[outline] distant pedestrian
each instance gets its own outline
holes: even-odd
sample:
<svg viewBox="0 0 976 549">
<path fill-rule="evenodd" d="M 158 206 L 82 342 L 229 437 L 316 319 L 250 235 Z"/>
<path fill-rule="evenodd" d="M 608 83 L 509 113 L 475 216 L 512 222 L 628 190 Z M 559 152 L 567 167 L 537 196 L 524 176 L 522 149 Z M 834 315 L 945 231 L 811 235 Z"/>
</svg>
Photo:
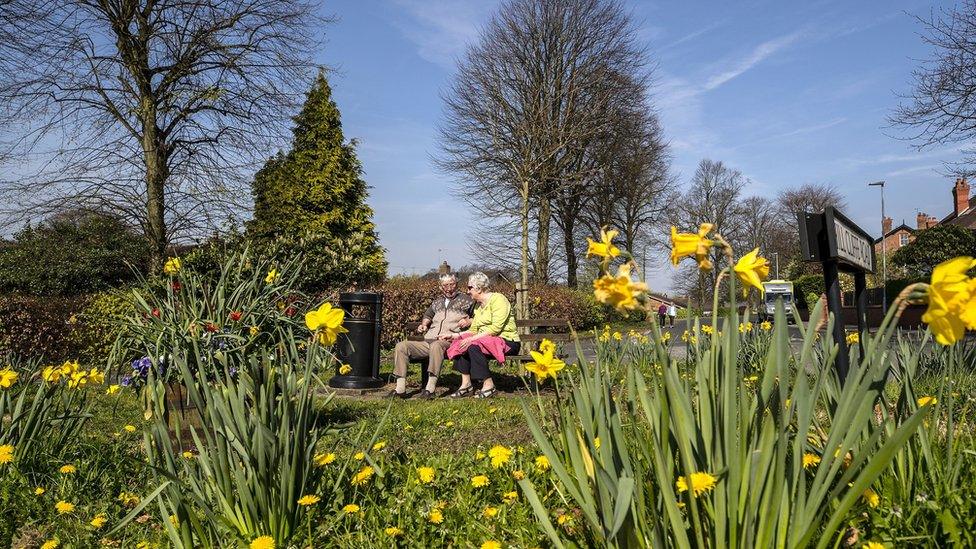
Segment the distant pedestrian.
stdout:
<svg viewBox="0 0 976 549">
<path fill-rule="evenodd" d="M 658 308 L 659 326 L 664 327 L 667 313 L 667 306 L 662 302 Z"/>
<path fill-rule="evenodd" d="M 677 311 L 675 304 L 673 302 L 668 304 L 667 311 L 667 315 L 669 319 L 670 323 L 670 327 L 674 328 Z"/>
</svg>

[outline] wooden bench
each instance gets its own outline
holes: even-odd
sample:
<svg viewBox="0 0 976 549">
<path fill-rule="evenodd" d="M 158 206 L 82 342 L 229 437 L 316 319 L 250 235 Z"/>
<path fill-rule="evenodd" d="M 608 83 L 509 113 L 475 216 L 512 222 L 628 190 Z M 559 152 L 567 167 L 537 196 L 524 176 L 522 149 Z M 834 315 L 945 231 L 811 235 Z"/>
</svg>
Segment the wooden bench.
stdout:
<svg viewBox="0 0 976 549">
<path fill-rule="evenodd" d="M 527 328 L 529 333 L 519 335 L 522 345 L 521 354 L 507 357 L 511 360 L 517 360 L 523 363 L 533 361 L 528 351 L 530 346 L 536 348 L 545 338 L 555 343 L 567 342 L 573 339 L 568 319 L 516 319 L 517 328 Z M 560 355 L 565 357 L 565 352 Z M 520 374 L 522 369 L 520 364 Z"/>
<path fill-rule="evenodd" d="M 507 356 L 507 361 L 517 361 L 519 376 L 526 377 L 524 364 L 534 360 L 529 352 L 530 348 L 534 350 L 538 348 L 538 344 L 547 339 L 555 343 L 563 343 L 572 341 L 573 337 L 568 319 L 516 319 L 516 326 L 521 332 L 524 327 L 528 332 L 519 336 L 522 344 L 520 354 Z M 408 341 L 424 341 L 423 334 L 417 333 L 416 329 L 420 324 L 419 320 L 405 323 L 405 336 Z M 421 386 L 426 386 L 428 374 L 426 367 L 428 358 L 411 358 L 409 363 L 421 365 Z M 569 354 L 564 351 L 558 355 L 563 358 Z M 530 377 L 530 382 L 534 388 L 534 377 Z"/>
</svg>

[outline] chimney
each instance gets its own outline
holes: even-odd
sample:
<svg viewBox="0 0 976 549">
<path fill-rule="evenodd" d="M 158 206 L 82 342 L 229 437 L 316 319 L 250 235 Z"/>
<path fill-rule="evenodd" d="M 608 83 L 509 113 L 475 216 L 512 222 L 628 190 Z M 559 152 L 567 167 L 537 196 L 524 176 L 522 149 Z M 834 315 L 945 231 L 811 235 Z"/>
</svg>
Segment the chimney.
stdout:
<svg viewBox="0 0 976 549">
<path fill-rule="evenodd" d="M 957 217 L 959 215 L 969 207 L 970 188 L 965 178 L 957 178 L 953 189 L 954 207 L 954 212 Z"/>
<path fill-rule="evenodd" d="M 451 272 L 451 268 L 449 264 L 444 260 L 438 269 L 438 273 L 441 275 L 450 274 Z"/>
<path fill-rule="evenodd" d="M 928 216 L 926 223 L 926 229 L 931 228 L 937 225 L 938 223 L 938 219 L 933 216 Z"/>
<path fill-rule="evenodd" d="M 928 217 L 924 212 L 919 212 L 916 219 L 917 229 L 919 230 L 923 230 L 927 228 Z"/>
<path fill-rule="evenodd" d="M 893 220 L 889 217 L 885 217 L 883 220 L 883 231 L 882 238 L 890 232 L 892 228 L 892 224 Z"/>
</svg>

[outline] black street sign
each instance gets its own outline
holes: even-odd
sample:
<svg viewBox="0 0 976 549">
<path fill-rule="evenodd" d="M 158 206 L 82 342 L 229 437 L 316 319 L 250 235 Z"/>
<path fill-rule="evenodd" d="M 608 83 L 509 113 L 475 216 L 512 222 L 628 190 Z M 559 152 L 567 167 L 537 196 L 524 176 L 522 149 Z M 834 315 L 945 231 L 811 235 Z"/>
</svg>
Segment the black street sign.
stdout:
<svg viewBox="0 0 976 549">
<path fill-rule="evenodd" d="M 834 315 L 833 332 L 834 340 L 841 348 L 835 363 L 842 384 L 849 370 L 849 359 L 841 305 L 839 271 L 853 273 L 855 284 L 855 304 L 859 334 L 863 340 L 866 327 L 866 274 L 875 272 L 875 253 L 871 236 L 832 206 L 828 206 L 822 214 L 802 212 L 798 214 L 798 222 L 802 255 L 807 262 L 819 262 L 823 265 L 828 311 Z M 864 347 L 862 342 L 860 356 L 864 356 Z"/>
<path fill-rule="evenodd" d="M 821 214 L 803 212 L 798 214 L 801 249 L 805 260 L 822 262 L 830 260 L 837 260 L 839 270 L 848 272 L 874 273 L 876 264 L 872 237 L 831 205 Z"/>
</svg>

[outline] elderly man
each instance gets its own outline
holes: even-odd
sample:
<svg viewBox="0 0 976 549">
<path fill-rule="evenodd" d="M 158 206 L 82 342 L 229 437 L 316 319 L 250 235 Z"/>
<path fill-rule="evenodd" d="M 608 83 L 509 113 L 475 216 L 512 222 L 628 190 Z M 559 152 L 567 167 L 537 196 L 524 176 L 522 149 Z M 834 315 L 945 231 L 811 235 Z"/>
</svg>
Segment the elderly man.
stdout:
<svg viewBox="0 0 976 549">
<path fill-rule="evenodd" d="M 394 374 L 396 378 L 396 386 L 389 396 L 406 399 L 406 378 L 408 365 L 411 359 L 427 358 L 428 381 L 419 396 L 425 399 L 434 399 L 437 380 L 446 351 L 452 341 L 440 337 L 458 332 L 470 325 L 474 307 L 474 302 L 467 294 L 458 292 L 456 275 L 452 274 L 444 274 L 439 277 L 440 287 L 442 295 L 435 298 L 431 305 L 425 312 L 417 331 L 424 334 L 424 341 L 402 341 L 396 345 L 394 353 Z"/>
</svg>

